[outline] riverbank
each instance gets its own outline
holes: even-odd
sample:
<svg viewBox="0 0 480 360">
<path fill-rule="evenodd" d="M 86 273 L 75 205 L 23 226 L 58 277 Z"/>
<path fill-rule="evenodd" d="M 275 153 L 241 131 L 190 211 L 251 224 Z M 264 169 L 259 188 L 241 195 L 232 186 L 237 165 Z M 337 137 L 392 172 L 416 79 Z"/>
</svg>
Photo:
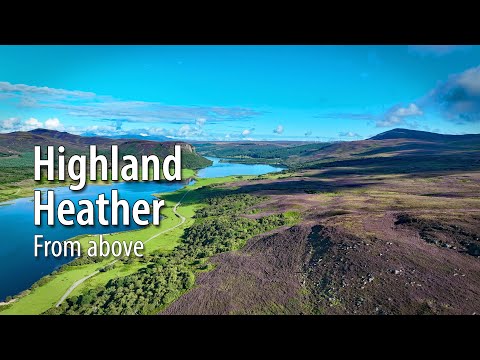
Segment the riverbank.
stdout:
<svg viewBox="0 0 480 360">
<path fill-rule="evenodd" d="M 165 200 L 166 206 L 162 214 L 164 217 L 159 227 L 151 226 L 142 229 L 105 235 L 104 240 L 111 242 L 115 240 L 126 241 L 134 239 L 144 241 L 146 254 L 159 251 L 164 252 L 170 251 L 178 245 L 185 229 L 193 224 L 195 211 L 207 204 L 202 202 L 204 194 L 197 190 L 210 185 L 257 178 L 253 175 L 248 176 L 232 176 L 220 178 L 213 178 L 199 179 L 193 184 L 171 193 L 161 194 L 155 194 Z M 54 306 L 74 283 L 105 267 L 115 259 L 107 258 L 99 262 L 73 266 L 69 264 L 65 265 L 58 271 L 44 277 L 35 283 L 30 289 L 26 290 L 15 296 L 15 302 L 0 308 L 0 314 L 40 314 Z M 114 264 L 113 268 L 106 271 L 101 271 L 79 285 L 71 292 L 70 296 L 75 296 L 86 290 L 105 284 L 112 279 L 129 275 L 149 265 L 141 259 L 122 259 Z M 83 245 L 97 238 L 93 234 L 74 238 Z M 184 199 L 176 211 L 186 219 L 182 224 L 178 225 L 183 220 L 176 216 L 173 210 L 175 206 L 183 197 Z M 162 232 L 162 236 L 154 236 Z M 188 192 L 188 196 L 184 195 Z"/>
<path fill-rule="evenodd" d="M 0 206 L 8 205 L 8 202 L 22 198 L 33 197 L 34 190 L 40 188 L 55 188 L 69 185 L 76 182 L 70 181 L 59 182 L 59 181 L 39 183 L 33 180 L 26 180 L 16 183 L 0 185 Z M 182 169 L 182 179 L 187 179 L 195 177 L 197 174 L 198 170 L 188 169 Z M 88 180 L 86 184 L 103 185 L 112 185 L 112 180 L 103 181 L 99 180 L 94 182 Z M 117 183 L 123 182 L 121 179 Z"/>
</svg>

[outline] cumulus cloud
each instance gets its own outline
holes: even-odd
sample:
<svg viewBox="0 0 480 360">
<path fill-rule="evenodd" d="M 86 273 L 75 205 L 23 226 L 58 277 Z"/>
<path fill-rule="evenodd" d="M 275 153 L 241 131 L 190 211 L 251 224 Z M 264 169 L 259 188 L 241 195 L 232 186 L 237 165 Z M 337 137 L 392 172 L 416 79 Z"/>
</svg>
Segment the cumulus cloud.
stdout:
<svg viewBox="0 0 480 360">
<path fill-rule="evenodd" d="M 418 107 L 416 104 L 412 103 L 406 107 L 399 107 L 393 110 L 392 112 L 392 116 L 404 117 L 422 115 L 423 113 Z"/>
<path fill-rule="evenodd" d="M 282 134 L 284 131 L 284 127 L 281 125 L 279 125 L 272 131 L 277 134 Z"/>
<path fill-rule="evenodd" d="M 0 131 L 3 132 L 8 132 L 17 131 L 18 129 L 21 125 L 21 120 L 18 118 L 13 117 L 0 121 Z"/>
<path fill-rule="evenodd" d="M 0 121 L 0 132 L 1 132 L 28 131 L 33 130 L 39 128 L 44 128 L 52 130 L 59 130 L 63 129 L 63 125 L 58 118 L 50 118 L 43 122 L 35 118 L 31 117 L 25 120 L 18 118 L 13 117 Z"/>
<path fill-rule="evenodd" d="M 341 137 L 358 138 L 361 136 L 358 133 L 350 131 L 347 132 L 340 132 L 339 135 Z"/>
<path fill-rule="evenodd" d="M 480 66 L 469 69 L 459 74 L 452 75 L 445 81 L 440 83 L 423 98 L 420 101 L 423 106 L 432 108 L 438 110 L 447 119 L 459 123 L 475 122 L 480 121 Z"/>
<path fill-rule="evenodd" d="M 476 122 L 480 122 L 480 65 L 466 70 L 462 73 L 450 75 L 445 81 L 438 83 L 429 93 L 406 106 L 398 105 L 392 107 L 382 114 L 366 113 L 329 113 L 316 116 L 316 118 L 342 120 L 346 119 L 374 121 L 377 127 L 389 127 L 402 126 L 406 125 L 411 128 L 420 128 L 424 125 L 414 120 L 428 112 L 437 112 L 445 119 L 460 124 Z"/>
<path fill-rule="evenodd" d="M 307 131 L 307 133 L 306 131 L 304 135 L 307 136 L 307 137 L 312 135 L 314 133 L 310 130 Z"/>
<path fill-rule="evenodd" d="M 30 118 L 24 122 L 24 126 L 28 128 L 34 129 L 43 127 L 43 123 L 38 120 L 34 118 Z"/>
<path fill-rule="evenodd" d="M 5 132 L 24 131 L 28 131 L 33 130 L 37 128 L 43 128 L 44 124 L 37 119 L 32 117 L 25 120 L 19 118 L 13 117 L 0 121 L 0 132 L 5 133 Z"/>
<path fill-rule="evenodd" d="M 382 118 L 376 121 L 376 127 L 389 127 L 398 126 L 404 124 L 409 117 L 414 117 L 423 115 L 423 112 L 416 104 L 412 103 L 405 107 L 395 106 L 388 110 Z"/>
<path fill-rule="evenodd" d="M 459 45 L 412 45 L 408 47 L 410 52 L 422 55 L 444 56 L 455 52 L 468 50 L 471 46 Z"/>
<path fill-rule="evenodd" d="M 249 136 L 254 130 L 254 128 L 250 128 L 252 129 L 247 129 L 243 130 L 241 134 L 243 135 L 241 136 Z"/>
<path fill-rule="evenodd" d="M 45 128 L 52 130 L 57 130 L 61 128 L 62 126 L 58 118 L 50 118 L 45 121 Z"/>
</svg>

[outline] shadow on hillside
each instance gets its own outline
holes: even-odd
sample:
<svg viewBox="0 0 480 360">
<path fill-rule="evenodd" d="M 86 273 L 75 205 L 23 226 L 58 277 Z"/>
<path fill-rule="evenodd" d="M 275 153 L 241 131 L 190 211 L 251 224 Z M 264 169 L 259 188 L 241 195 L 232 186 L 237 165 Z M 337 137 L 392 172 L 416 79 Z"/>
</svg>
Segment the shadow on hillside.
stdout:
<svg viewBox="0 0 480 360">
<path fill-rule="evenodd" d="M 440 155 L 411 155 L 357 159 L 353 159 L 316 164 L 308 168 L 311 169 L 324 169 L 322 173 L 314 176 L 325 178 L 352 175 L 392 175 L 396 174 L 418 176 L 431 173 L 440 174 L 455 171 L 480 171 L 480 157 L 476 153 L 466 154 L 456 154 Z"/>
<path fill-rule="evenodd" d="M 455 150 L 456 148 L 452 146 L 447 148 L 444 144 L 428 143 L 423 144 L 415 142 L 416 143 L 408 143 L 396 145 L 388 146 L 384 146 L 378 147 L 374 149 L 359 153 L 353 155 L 357 157 L 362 156 L 368 156 L 382 154 L 399 152 L 406 151 L 421 152 L 426 155 L 427 154 L 435 154 L 443 151 L 450 150 Z"/>
<path fill-rule="evenodd" d="M 265 181 L 261 183 L 242 185 L 232 191 L 235 193 L 243 193 L 258 192 L 273 191 L 278 194 L 293 195 L 311 193 L 309 194 L 328 192 L 338 192 L 349 189 L 365 188 L 374 185 L 380 184 L 380 182 L 356 182 L 340 183 L 336 181 L 314 180 L 315 179 L 306 180 L 293 178 L 289 180 L 283 180 Z M 232 190 L 225 189 L 231 194 Z M 222 190 L 220 187 L 218 190 Z"/>
</svg>

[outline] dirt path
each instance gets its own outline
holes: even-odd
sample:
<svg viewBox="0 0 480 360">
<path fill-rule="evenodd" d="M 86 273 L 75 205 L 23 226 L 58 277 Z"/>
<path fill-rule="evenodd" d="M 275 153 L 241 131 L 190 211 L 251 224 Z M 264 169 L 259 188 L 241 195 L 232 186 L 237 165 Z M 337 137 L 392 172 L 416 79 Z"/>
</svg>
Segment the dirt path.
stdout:
<svg viewBox="0 0 480 360">
<path fill-rule="evenodd" d="M 176 211 L 178 207 L 186 196 L 190 191 L 189 189 L 183 196 L 179 201 L 173 208 L 173 213 L 180 218 L 180 222 L 176 225 L 168 229 L 159 232 L 143 242 L 145 244 L 161 235 L 174 229 L 184 224 L 187 219 Z M 56 304 L 55 307 L 59 307 L 68 296 L 81 284 L 92 277 L 98 274 L 101 271 L 97 270 L 90 274 L 76 281 L 64 294 Z M 116 259 L 104 266 L 113 265 L 119 260 Z"/>
</svg>

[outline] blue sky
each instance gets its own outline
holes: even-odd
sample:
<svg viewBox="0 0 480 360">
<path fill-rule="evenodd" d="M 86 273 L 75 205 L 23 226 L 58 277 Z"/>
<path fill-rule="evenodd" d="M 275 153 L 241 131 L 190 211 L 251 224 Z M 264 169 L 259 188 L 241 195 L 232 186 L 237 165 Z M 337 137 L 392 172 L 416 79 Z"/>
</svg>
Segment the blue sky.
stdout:
<svg viewBox="0 0 480 360">
<path fill-rule="evenodd" d="M 164 136 L 187 140 L 350 140 L 361 139 L 397 127 L 456 134 L 480 132 L 480 46 L 425 46 L 0 46 L 0 133 L 42 127 L 80 134 Z"/>
</svg>

